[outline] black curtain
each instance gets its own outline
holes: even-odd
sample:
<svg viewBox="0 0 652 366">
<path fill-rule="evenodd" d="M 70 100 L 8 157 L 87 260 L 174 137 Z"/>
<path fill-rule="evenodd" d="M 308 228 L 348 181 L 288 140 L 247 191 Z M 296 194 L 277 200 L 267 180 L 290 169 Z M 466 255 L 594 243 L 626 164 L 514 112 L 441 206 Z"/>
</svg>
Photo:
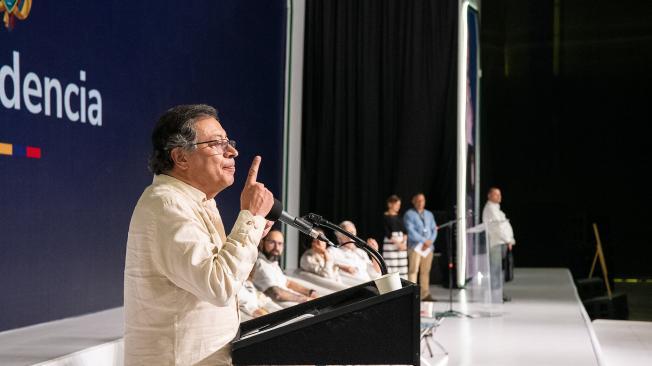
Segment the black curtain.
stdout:
<svg viewBox="0 0 652 366">
<path fill-rule="evenodd" d="M 301 182 L 301 213 L 315 212 L 336 223 L 347 218 L 355 223 L 360 237 L 382 237 L 382 215 L 385 210 L 385 200 L 391 194 L 398 194 L 402 199 L 402 212 L 411 206 L 410 199 L 417 192 L 425 192 L 428 209 L 452 211 L 455 200 L 456 172 L 456 123 L 457 1 L 375 0 L 308 0 L 306 5 Z"/>
</svg>

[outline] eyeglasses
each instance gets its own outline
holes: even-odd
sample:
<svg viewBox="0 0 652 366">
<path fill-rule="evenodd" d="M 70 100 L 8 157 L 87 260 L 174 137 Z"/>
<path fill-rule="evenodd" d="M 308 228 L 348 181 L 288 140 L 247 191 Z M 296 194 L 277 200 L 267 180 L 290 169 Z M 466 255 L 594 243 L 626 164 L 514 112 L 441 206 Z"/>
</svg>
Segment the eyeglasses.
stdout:
<svg viewBox="0 0 652 366">
<path fill-rule="evenodd" d="M 236 142 L 235 140 L 225 139 L 219 139 L 217 140 L 212 140 L 200 142 L 193 144 L 194 145 L 207 144 L 208 147 L 215 149 L 218 154 L 222 154 L 226 151 L 227 147 L 227 146 L 231 146 L 234 150 L 236 147 Z"/>
<path fill-rule="evenodd" d="M 282 241 L 277 241 L 270 239 L 268 239 L 264 240 L 268 243 L 276 245 L 282 245 L 285 243 Z"/>
</svg>

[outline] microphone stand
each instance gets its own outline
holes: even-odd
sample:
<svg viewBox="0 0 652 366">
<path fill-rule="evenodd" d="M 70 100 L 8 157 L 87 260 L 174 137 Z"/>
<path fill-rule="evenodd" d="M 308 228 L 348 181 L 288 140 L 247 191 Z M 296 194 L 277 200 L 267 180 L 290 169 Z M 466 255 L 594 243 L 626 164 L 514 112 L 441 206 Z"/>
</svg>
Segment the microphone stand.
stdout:
<svg viewBox="0 0 652 366">
<path fill-rule="evenodd" d="M 350 238 L 357 247 L 363 249 L 377 261 L 381 269 L 381 274 L 384 275 L 388 273 L 387 267 L 385 261 L 379 252 L 369 246 L 365 241 L 343 229 L 339 226 L 324 219 L 319 215 L 312 213 L 307 214 L 301 218 L 313 224 L 314 226 L 326 228 L 336 231 Z"/>
<path fill-rule="evenodd" d="M 452 227 L 465 217 L 461 217 L 456 219 L 455 219 L 438 226 L 438 230 L 446 227 L 448 234 L 448 241 L 447 245 L 448 257 L 448 266 L 449 288 L 449 310 L 442 312 L 435 312 L 435 318 L 454 317 L 465 317 L 472 318 L 472 316 L 464 313 L 453 310 L 453 276 L 452 272 L 454 264 L 453 262 L 452 245 Z"/>
</svg>

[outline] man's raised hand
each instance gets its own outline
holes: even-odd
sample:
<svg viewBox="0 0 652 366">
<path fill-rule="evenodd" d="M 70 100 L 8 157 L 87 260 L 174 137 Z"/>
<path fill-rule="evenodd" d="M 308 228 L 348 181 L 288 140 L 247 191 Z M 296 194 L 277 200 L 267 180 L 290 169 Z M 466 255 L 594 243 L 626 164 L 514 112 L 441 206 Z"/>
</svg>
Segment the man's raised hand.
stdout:
<svg viewBox="0 0 652 366">
<path fill-rule="evenodd" d="M 261 160 L 261 156 L 255 156 L 248 173 L 246 181 L 241 194 L 241 210 L 249 210 L 253 215 L 265 216 L 269 213 L 274 203 L 274 198 L 272 193 L 261 183 L 257 182 L 257 176 Z"/>
</svg>

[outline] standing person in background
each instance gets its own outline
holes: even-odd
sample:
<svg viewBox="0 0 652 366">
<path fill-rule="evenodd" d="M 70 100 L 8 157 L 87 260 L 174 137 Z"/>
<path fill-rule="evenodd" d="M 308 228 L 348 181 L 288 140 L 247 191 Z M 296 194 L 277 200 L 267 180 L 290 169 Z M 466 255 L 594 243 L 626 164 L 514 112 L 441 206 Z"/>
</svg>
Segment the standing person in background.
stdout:
<svg viewBox="0 0 652 366">
<path fill-rule="evenodd" d="M 431 267 L 433 258 L 434 244 L 437 234 L 437 228 L 434 216 L 431 211 L 425 209 L 426 199 L 424 193 L 417 193 L 412 199 L 413 208 L 409 209 L 404 216 L 404 223 L 407 230 L 408 238 L 408 280 L 416 283 L 418 274 L 420 286 L 420 296 L 422 301 L 434 301 L 429 291 L 429 280 Z"/>
<path fill-rule="evenodd" d="M 387 265 L 388 273 L 397 272 L 402 278 L 407 279 L 408 271 L 407 238 L 407 233 L 403 221 L 399 215 L 401 204 L 400 198 L 396 195 L 392 195 L 386 200 L 387 210 L 384 214 L 383 220 L 384 224 L 383 256 Z"/>
<path fill-rule="evenodd" d="M 502 289 L 504 280 L 502 262 L 506 255 L 507 251 L 511 251 L 515 241 L 512 227 L 504 212 L 499 208 L 502 201 L 502 195 L 500 189 L 496 187 L 491 187 L 488 192 L 487 198 L 488 198 L 483 210 L 483 223 L 485 224 L 490 250 L 490 263 L 491 285 L 492 291 L 497 291 Z M 511 298 L 501 293 L 498 297 L 505 301 L 510 301 Z"/>
</svg>

